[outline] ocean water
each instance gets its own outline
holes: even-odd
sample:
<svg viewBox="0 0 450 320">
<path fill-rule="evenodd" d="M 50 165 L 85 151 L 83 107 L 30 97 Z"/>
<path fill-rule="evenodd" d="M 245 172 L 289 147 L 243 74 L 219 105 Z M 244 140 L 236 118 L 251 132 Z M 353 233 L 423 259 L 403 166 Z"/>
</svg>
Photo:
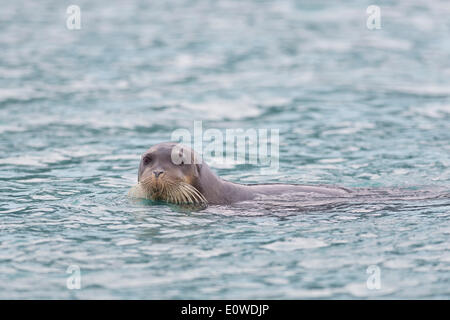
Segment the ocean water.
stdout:
<svg viewBox="0 0 450 320">
<path fill-rule="evenodd" d="M 69 30 L 66 25 L 68 3 L 53 1 L 1 1 L 0 20 L 0 299 L 204 299 L 259 298 L 280 299 L 450 299 L 450 6 L 448 1 L 380 1 L 381 29 L 369 30 L 366 26 L 368 1 L 192 1 L 72 1 L 81 8 L 81 30 Z M 170 140 L 173 131 L 180 128 L 192 129 L 194 120 L 201 121 L 205 129 L 262 128 L 279 130 L 279 171 L 267 174 L 258 165 L 212 165 L 213 170 L 227 180 L 244 183 L 274 182 L 337 185 L 358 191 L 351 198 L 328 201 L 317 199 L 276 199 L 225 206 L 211 206 L 201 211 L 191 211 L 173 206 L 129 199 L 126 192 L 136 183 L 140 155 L 151 145 Z M 72 287 L 72 279 L 81 279 L 79 290 Z"/>
</svg>

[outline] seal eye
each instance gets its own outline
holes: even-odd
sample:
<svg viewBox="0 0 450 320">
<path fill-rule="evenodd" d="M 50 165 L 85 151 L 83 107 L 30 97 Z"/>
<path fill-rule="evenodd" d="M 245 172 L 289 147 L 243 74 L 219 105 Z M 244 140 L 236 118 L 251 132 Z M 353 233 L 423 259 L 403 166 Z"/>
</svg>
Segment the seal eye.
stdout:
<svg viewBox="0 0 450 320">
<path fill-rule="evenodd" d="M 145 156 L 143 159 L 143 163 L 144 165 L 148 165 L 152 160 L 150 156 Z"/>
</svg>

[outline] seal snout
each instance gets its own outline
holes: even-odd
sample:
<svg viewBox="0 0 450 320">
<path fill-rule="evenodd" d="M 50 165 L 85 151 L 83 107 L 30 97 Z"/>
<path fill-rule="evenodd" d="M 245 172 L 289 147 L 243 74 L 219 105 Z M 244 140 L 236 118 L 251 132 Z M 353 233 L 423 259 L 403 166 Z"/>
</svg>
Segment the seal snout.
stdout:
<svg viewBox="0 0 450 320">
<path fill-rule="evenodd" d="M 156 178 L 157 178 L 162 174 L 165 172 L 162 170 L 154 170 L 153 173 L 155 177 Z"/>
</svg>

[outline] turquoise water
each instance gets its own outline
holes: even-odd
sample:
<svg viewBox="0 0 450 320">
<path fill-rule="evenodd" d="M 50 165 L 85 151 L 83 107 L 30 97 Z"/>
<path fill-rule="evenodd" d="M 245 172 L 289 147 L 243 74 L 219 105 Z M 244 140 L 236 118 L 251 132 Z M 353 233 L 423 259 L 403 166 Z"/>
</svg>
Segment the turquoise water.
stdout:
<svg viewBox="0 0 450 320">
<path fill-rule="evenodd" d="M 0 23 L 0 298 L 138 299 L 323 298 L 422 298 L 450 299 L 450 7 L 446 1 L 381 1 L 381 30 L 366 29 L 366 8 L 373 2 L 349 1 L 338 3 L 323 1 L 144 1 L 75 1 L 81 7 L 81 30 L 66 29 L 66 4 L 59 1 L 1 1 Z M 211 206 L 200 212 L 191 212 L 171 206 L 128 199 L 127 192 L 136 182 L 140 154 L 153 144 L 168 140 L 176 128 L 192 128 L 194 120 L 202 120 L 204 128 L 263 128 L 280 130 L 280 170 L 274 174 L 261 174 L 259 166 L 243 165 L 212 166 L 224 179 L 245 183 L 274 182 L 338 185 L 357 190 L 356 197 L 331 201 L 312 199 L 282 199 L 229 206 Z M 81 289 L 70 290 L 66 285 L 71 264 L 81 269 Z M 379 269 L 380 289 L 370 290 L 367 286 L 369 265 Z"/>
</svg>

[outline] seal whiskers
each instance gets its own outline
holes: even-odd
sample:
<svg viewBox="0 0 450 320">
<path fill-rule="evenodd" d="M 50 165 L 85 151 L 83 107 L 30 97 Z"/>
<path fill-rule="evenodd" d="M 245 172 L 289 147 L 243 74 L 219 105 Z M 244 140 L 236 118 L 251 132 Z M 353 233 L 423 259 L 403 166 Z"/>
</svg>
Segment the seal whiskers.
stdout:
<svg viewBox="0 0 450 320">
<path fill-rule="evenodd" d="M 168 179 L 156 179 L 151 176 L 139 182 L 140 183 L 147 197 L 153 200 L 161 200 L 165 201 L 169 203 L 182 204 L 206 204 L 207 202 L 206 198 L 193 186 L 183 181 L 172 181 Z"/>
</svg>

